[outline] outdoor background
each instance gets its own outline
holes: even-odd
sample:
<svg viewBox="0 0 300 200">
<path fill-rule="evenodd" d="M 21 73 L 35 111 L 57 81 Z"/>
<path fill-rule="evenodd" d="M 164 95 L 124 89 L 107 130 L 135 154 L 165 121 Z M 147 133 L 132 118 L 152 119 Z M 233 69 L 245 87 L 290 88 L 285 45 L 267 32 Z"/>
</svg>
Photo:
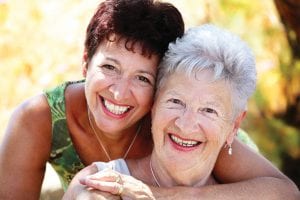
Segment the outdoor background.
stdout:
<svg viewBox="0 0 300 200">
<path fill-rule="evenodd" d="M 287 22 L 284 27 L 273 0 L 168 0 L 180 10 L 186 23 L 186 28 L 210 22 L 230 30 L 246 40 L 255 53 L 257 61 L 258 81 L 257 91 L 250 102 L 248 115 L 243 127 L 255 141 L 261 152 L 300 186 L 300 138 L 300 71 L 299 52 L 295 51 L 295 40 L 300 41 L 297 34 Z M 86 26 L 100 0 L 81 1 L 77 0 L 27 0 L 26 3 L 15 0 L 0 1 L 0 95 L 0 141 L 10 116 L 14 108 L 24 100 L 43 91 L 43 89 L 51 87 L 66 80 L 76 80 L 82 78 L 81 69 L 81 62 L 84 38 Z"/>
</svg>

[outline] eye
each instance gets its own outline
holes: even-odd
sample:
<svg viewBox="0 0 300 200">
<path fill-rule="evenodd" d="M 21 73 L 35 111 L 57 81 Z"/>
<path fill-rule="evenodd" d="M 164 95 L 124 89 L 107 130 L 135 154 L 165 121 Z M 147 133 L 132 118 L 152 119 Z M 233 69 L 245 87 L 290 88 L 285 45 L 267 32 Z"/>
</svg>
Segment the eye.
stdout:
<svg viewBox="0 0 300 200">
<path fill-rule="evenodd" d="M 150 80 L 148 78 L 144 76 L 137 76 L 137 79 L 143 82 L 151 84 Z"/>
<path fill-rule="evenodd" d="M 166 107 L 170 109 L 176 109 L 178 110 L 185 109 L 186 105 L 185 104 L 182 100 L 175 98 L 171 98 L 167 99 L 166 103 Z"/>
<path fill-rule="evenodd" d="M 100 68 L 105 70 L 116 71 L 117 69 L 117 68 L 111 65 L 106 64 L 101 66 L 100 67 Z"/>
<path fill-rule="evenodd" d="M 211 108 L 204 108 L 200 110 L 202 111 L 202 112 L 210 114 L 215 114 L 217 117 L 218 115 L 217 111 Z"/>
<path fill-rule="evenodd" d="M 114 76 L 119 74 L 120 72 L 118 68 L 112 65 L 108 64 L 104 64 L 100 66 L 99 67 L 99 68 L 102 72 L 103 73 L 109 76 Z"/>
<path fill-rule="evenodd" d="M 143 74 L 136 74 L 135 77 L 136 83 L 141 86 L 150 87 L 148 86 L 153 87 L 155 85 L 155 81 L 153 77 L 152 79 L 152 76 L 149 75 L 149 78 L 147 75 Z"/>
<path fill-rule="evenodd" d="M 184 106 L 184 104 L 180 99 L 172 98 L 173 99 L 169 99 L 168 102 L 175 104 L 182 105 Z"/>
</svg>

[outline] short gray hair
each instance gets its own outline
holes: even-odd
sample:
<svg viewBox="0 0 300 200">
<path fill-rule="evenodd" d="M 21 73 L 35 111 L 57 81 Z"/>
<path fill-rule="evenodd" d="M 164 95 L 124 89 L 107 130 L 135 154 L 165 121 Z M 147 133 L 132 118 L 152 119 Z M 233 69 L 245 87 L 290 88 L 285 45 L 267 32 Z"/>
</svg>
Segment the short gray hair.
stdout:
<svg viewBox="0 0 300 200">
<path fill-rule="evenodd" d="M 252 95 L 255 90 L 256 84 L 256 76 L 255 59 L 253 53 L 246 43 L 242 41 L 239 37 L 225 30 L 210 24 L 206 24 L 198 27 L 191 28 L 186 32 L 182 38 L 178 38 L 175 42 L 170 44 L 168 50 L 159 66 L 159 70 L 157 80 L 157 92 L 162 87 L 166 79 L 171 75 L 176 72 L 184 73 L 190 76 L 194 75 L 198 72 L 206 69 L 211 70 L 214 74 L 214 80 L 224 80 L 228 83 L 231 90 L 233 101 L 234 115 L 243 110 L 246 109 L 248 98 Z"/>
</svg>

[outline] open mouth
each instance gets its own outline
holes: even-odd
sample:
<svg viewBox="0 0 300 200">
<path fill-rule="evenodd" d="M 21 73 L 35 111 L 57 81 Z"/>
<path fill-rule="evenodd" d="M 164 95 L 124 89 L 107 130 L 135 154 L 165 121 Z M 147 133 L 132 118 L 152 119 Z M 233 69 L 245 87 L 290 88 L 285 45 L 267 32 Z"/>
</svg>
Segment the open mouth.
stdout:
<svg viewBox="0 0 300 200">
<path fill-rule="evenodd" d="M 201 144 L 203 142 L 192 140 L 186 140 L 178 137 L 172 134 L 169 134 L 170 139 L 176 144 L 182 147 L 189 148 L 195 147 Z"/>
<path fill-rule="evenodd" d="M 115 115 L 122 115 L 128 112 L 129 112 L 132 107 L 130 106 L 124 106 L 113 104 L 113 103 L 108 101 L 101 97 L 104 107 L 111 113 Z"/>
</svg>

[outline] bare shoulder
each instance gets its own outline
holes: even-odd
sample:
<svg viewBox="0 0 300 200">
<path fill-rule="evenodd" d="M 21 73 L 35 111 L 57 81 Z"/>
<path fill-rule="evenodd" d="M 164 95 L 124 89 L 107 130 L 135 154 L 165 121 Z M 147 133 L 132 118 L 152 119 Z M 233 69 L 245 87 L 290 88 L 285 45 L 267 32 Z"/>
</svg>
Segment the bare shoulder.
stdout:
<svg viewBox="0 0 300 200">
<path fill-rule="evenodd" d="M 10 119 L 7 127 L 5 131 L 3 142 L 1 146 L 1 156 L 5 156 L 9 155 L 12 151 L 18 155 L 19 154 L 25 156 L 30 156 L 30 154 L 34 154 L 38 157 L 37 161 L 41 161 L 45 162 L 48 158 L 50 153 L 51 141 L 51 115 L 49 106 L 46 99 L 42 93 L 25 101 L 18 106 L 14 111 Z M 37 148 L 39 153 L 40 154 L 36 155 Z"/>
<path fill-rule="evenodd" d="M 18 131 L 25 132 L 23 133 L 28 132 L 28 134 L 33 134 L 38 137 L 40 135 L 46 136 L 49 131 L 51 132 L 51 115 L 50 108 L 47 101 L 45 96 L 43 94 L 39 94 L 39 95 L 33 97 L 25 101 L 16 108 L 13 113 L 9 122 L 8 126 L 8 130 L 21 129 L 19 128 L 23 128 L 27 130 L 20 130 Z"/>
<path fill-rule="evenodd" d="M 9 149 L 13 147 L 16 149 L 24 146 L 23 152 L 29 150 L 33 148 L 37 148 L 41 147 L 40 151 L 41 150 L 46 150 L 50 153 L 51 135 L 51 115 L 49 106 L 46 99 L 42 93 L 25 101 L 18 106 L 14 111 L 10 119 L 7 127 L 5 131 L 5 134 L 2 146 L 1 152 L 5 150 Z"/>
<path fill-rule="evenodd" d="M 45 166 L 50 154 L 51 142 L 51 113 L 46 98 L 41 94 L 25 101 L 15 109 L 9 121 L 0 149 L 0 172 L 1 182 L 0 197 L 1 195 L 8 199 L 28 199 L 37 198 L 39 194 L 45 169 Z"/>
</svg>

